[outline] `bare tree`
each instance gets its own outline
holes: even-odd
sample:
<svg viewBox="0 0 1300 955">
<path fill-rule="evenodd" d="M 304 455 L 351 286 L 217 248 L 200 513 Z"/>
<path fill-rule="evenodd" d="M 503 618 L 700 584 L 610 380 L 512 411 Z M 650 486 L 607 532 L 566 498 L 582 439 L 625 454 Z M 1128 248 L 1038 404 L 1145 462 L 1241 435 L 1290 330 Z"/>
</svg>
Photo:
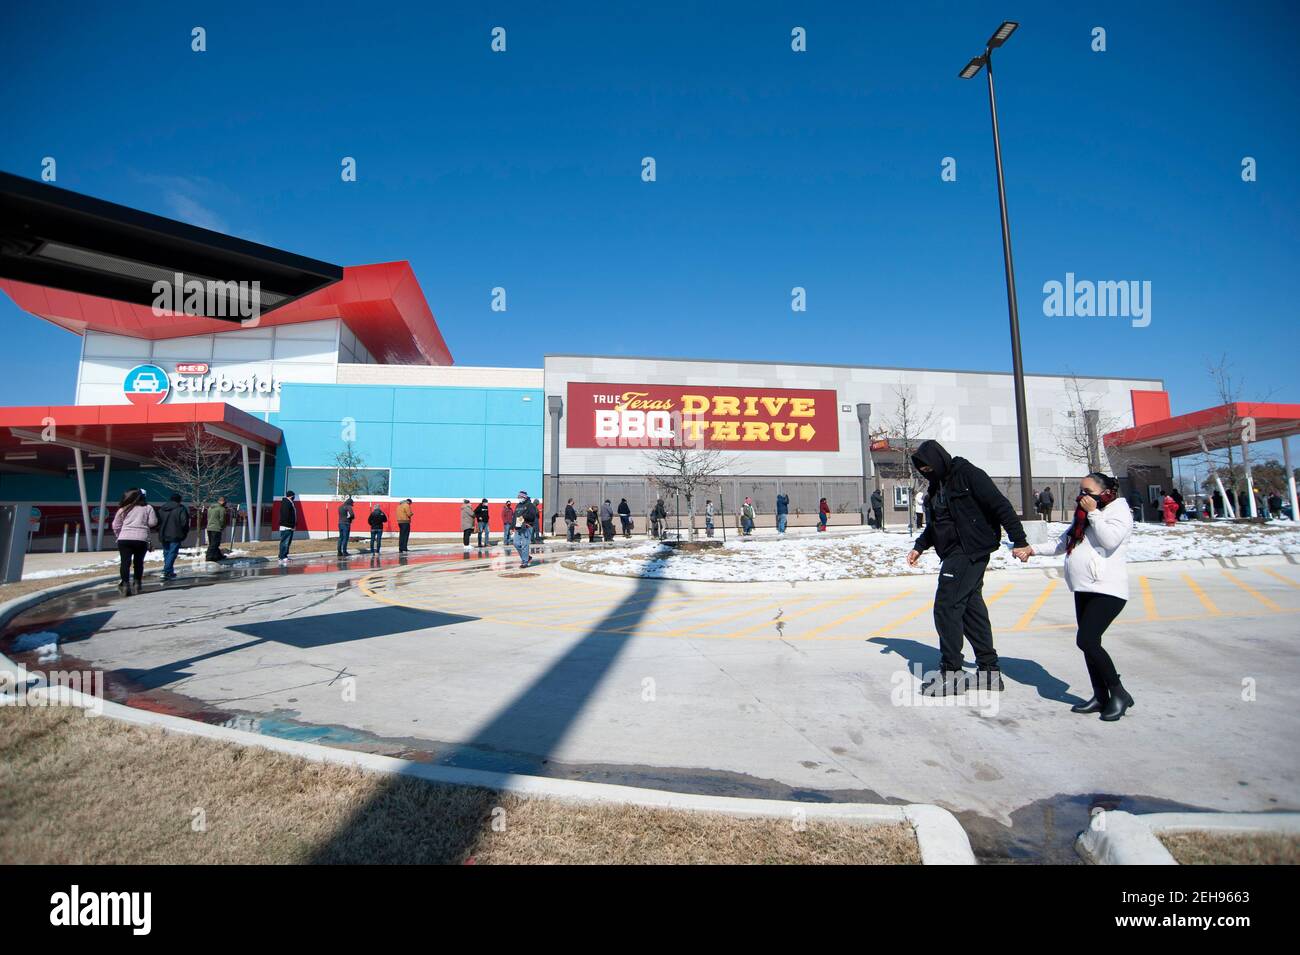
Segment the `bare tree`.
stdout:
<svg viewBox="0 0 1300 955">
<path fill-rule="evenodd" d="M 1206 367 L 1220 404 L 1227 409 L 1223 422 L 1226 427 L 1226 439 L 1223 451 L 1226 461 L 1226 468 L 1215 462 L 1214 453 L 1203 454 L 1210 471 L 1211 480 L 1216 475 L 1227 482 L 1227 489 L 1233 509 L 1238 507 L 1239 495 L 1247 482 L 1247 466 L 1245 445 L 1254 439 L 1244 435 L 1248 421 L 1238 413 L 1237 406 L 1242 400 L 1242 395 L 1245 389 L 1245 380 L 1235 374 L 1226 354 L 1222 354 L 1217 362 L 1207 359 Z M 1234 443 L 1242 440 L 1243 449 L 1241 466 L 1236 463 L 1234 457 Z M 1272 396 L 1272 391 L 1255 400 L 1268 401 Z"/>
<path fill-rule="evenodd" d="M 695 516 L 695 498 L 715 484 L 718 476 L 733 469 L 738 459 L 734 456 L 723 455 L 718 450 L 676 446 L 654 448 L 645 452 L 648 470 L 646 477 L 665 494 L 679 495 L 685 499 L 688 515 L 689 536 L 693 541 L 696 537 Z"/>
<path fill-rule="evenodd" d="M 883 416 L 882 422 L 891 447 L 901 450 L 909 488 L 909 497 L 907 510 L 909 532 L 915 528 L 915 500 L 920 488 L 920 480 L 911 459 L 916 449 L 935 429 L 940 417 L 933 409 L 920 406 L 917 400 L 915 388 L 900 383 L 893 390 L 895 404 L 892 410 Z"/>
<path fill-rule="evenodd" d="M 183 441 L 166 445 L 155 454 L 154 461 L 158 469 L 153 478 L 168 491 L 179 494 L 197 510 L 194 526 L 197 532 L 199 524 L 197 517 L 221 496 L 233 493 L 242 478 L 242 467 L 236 449 L 226 442 L 213 436 L 199 425 L 190 425 L 185 429 Z"/>
<path fill-rule="evenodd" d="M 1122 417 L 1103 411 L 1100 393 L 1085 391 L 1083 383 L 1076 375 L 1071 374 L 1066 380 L 1067 406 L 1060 411 L 1053 430 L 1055 449 L 1060 455 L 1083 469 L 1085 473 L 1101 469 L 1101 435 L 1121 429 L 1124 423 Z"/>
<path fill-rule="evenodd" d="M 337 470 L 336 494 L 341 499 L 366 495 L 372 493 L 370 477 L 365 470 L 366 466 L 364 456 L 355 450 L 353 442 L 349 441 L 344 444 L 344 449 L 334 455 L 334 466 Z"/>
</svg>

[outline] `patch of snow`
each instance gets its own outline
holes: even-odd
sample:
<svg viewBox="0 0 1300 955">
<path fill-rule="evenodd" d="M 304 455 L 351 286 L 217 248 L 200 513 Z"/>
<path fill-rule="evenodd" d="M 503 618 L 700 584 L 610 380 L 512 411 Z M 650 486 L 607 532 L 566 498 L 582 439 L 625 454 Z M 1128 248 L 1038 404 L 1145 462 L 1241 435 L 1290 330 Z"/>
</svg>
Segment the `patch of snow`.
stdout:
<svg viewBox="0 0 1300 955">
<path fill-rule="evenodd" d="M 41 631 L 19 635 L 11 644 L 9 650 L 14 653 L 37 652 L 39 662 L 48 662 L 58 659 L 59 655 L 58 642 L 58 636 L 55 632 Z"/>
<path fill-rule="evenodd" d="M 914 541 L 906 535 L 868 531 L 828 538 L 738 539 L 718 548 L 683 553 L 653 542 L 614 554 L 603 552 L 567 558 L 563 564 L 583 571 L 610 575 L 684 580 L 738 582 L 811 581 L 937 573 L 940 562 L 933 549 L 922 555 L 918 568 L 909 568 L 905 561 Z M 1157 561 L 1300 553 L 1300 531 L 1294 524 L 1244 525 L 1181 523 L 1170 528 L 1155 524 L 1136 525 L 1128 546 L 1129 562 Z M 1010 543 L 1004 540 L 1003 546 L 990 557 L 990 570 L 1027 566 L 1062 566 L 1064 557 L 1031 557 L 1026 566 L 1012 557 Z M 1052 541 L 1069 527 L 1065 523 L 1034 524 L 1031 543 Z"/>
<path fill-rule="evenodd" d="M 120 567 L 119 557 L 114 557 L 75 566 L 46 570 L 31 571 L 23 574 L 22 580 L 33 580 L 55 578 L 80 574 L 93 570 Z M 203 556 L 206 551 L 205 547 L 182 548 L 178 555 L 177 563 L 188 560 L 194 563 L 204 563 Z M 144 562 L 161 564 L 165 558 L 161 549 L 147 551 Z M 228 557 L 247 557 L 249 552 L 236 549 L 225 551 Z"/>
</svg>

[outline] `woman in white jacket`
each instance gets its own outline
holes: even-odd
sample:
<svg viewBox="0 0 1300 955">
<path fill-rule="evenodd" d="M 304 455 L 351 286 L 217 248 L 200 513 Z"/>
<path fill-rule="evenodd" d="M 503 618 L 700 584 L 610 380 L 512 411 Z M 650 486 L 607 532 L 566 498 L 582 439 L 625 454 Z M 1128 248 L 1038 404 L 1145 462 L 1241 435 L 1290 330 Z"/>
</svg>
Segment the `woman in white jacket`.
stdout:
<svg viewBox="0 0 1300 955">
<path fill-rule="evenodd" d="M 1090 473 L 1081 483 L 1073 524 L 1056 542 L 1053 551 L 1043 551 L 1044 555 L 1065 553 L 1065 579 L 1074 596 L 1078 628 L 1076 644 L 1084 654 L 1094 693 L 1092 699 L 1071 708 L 1076 713 L 1100 712 L 1102 721 L 1119 720 L 1135 702 L 1122 685 L 1111 657 L 1101 645 L 1102 635 L 1124 607 L 1129 595 L 1126 562 L 1126 547 L 1133 528 L 1132 513 L 1126 502 L 1118 497 L 1119 485 L 1115 478 L 1099 473 Z M 1037 552 L 1027 547 L 1022 554 L 1022 561 Z"/>
</svg>

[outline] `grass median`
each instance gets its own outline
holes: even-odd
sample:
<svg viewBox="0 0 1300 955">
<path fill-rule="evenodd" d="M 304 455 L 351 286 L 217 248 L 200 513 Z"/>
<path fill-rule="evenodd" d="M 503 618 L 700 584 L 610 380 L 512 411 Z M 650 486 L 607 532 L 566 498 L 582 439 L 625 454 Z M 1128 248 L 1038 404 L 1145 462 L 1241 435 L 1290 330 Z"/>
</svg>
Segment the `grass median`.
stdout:
<svg viewBox="0 0 1300 955">
<path fill-rule="evenodd" d="M 0 706 L 0 863 L 283 863 L 664 864 L 687 863 L 776 864 L 916 864 L 921 861 L 914 833 L 907 824 L 863 826 L 812 821 L 797 828 L 790 819 L 753 819 L 609 805 L 576 805 L 369 773 L 271 752 L 85 716 L 76 709 Z"/>
</svg>

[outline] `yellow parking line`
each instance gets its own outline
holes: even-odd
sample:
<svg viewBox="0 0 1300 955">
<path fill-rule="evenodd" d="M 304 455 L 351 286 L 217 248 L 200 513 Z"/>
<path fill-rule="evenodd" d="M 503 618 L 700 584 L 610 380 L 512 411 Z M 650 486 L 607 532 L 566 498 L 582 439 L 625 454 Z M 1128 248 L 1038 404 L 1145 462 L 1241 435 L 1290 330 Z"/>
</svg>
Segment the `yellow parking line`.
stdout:
<svg viewBox="0 0 1300 955">
<path fill-rule="evenodd" d="M 1262 568 L 1257 569 L 1266 574 L 1293 588 L 1300 589 L 1300 584 L 1290 579 L 1267 568 Z"/>
<path fill-rule="evenodd" d="M 798 635 L 798 639 L 811 639 L 817 635 L 834 629 L 845 623 L 850 622 L 913 593 L 913 589 L 909 589 L 900 593 L 886 598 Z"/>
<path fill-rule="evenodd" d="M 1146 576 L 1140 576 L 1139 581 L 1147 620 L 1155 620 L 1159 619 L 1149 580 Z"/>
<path fill-rule="evenodd" d="M 1182 578 L 1185 582 L 1193 591 L 1209 614 L 1217 616 L 1222 614 L 1221 612 L 1202 588 L 1187 574 L 1182 574 Z"/>
<path fill-rule="evenodd" d="M 704 621 L 687 627 L 665 631 L 659 631 L 660 635 L 675 636 L 688 633 L 743 617 L 750 617 L 754 614 L 777 608 L 789 601 L 776 601 L 771 603 L 757 607 L 748 607 L 735 613 Z"/>
<path fill-rule="evenodd" d="M 1015 631 L 1022 631 L 1027 629 L 1038 612 L 1049 598 L 1059 583 L 1059 579 L 1052 579 L 1019 620 L 1011 629 Z"/>
<path fill-rule="evenodd" d="M 1284 608 L 1248 584 L 1238 578 L 1226 569 L 1220 572 L 1241 589 L 1275 612 L 1282 612 Z"/>
<path fill-rule="evenodd" d="M 879 628 L 875 629 L 872 633 L 873 636 L 883 634 L 920 616 L 933 608 L 934 602 L 930 601 L 917 609 Z"/>
<path fill-rule="evenodd" d="M 724 636 L 731 637 L 738 637 L 756 631 L 771 628 L 775 628 L 777 624 L 800 617 L 827 607 L 838 605 L 850 600 L 859 599 L 859 595 L 854 594 L 820 602 L 781 616 L 779 620 L 772 619 L 766 620 L 746 628 L 728 633 Z"/>
</svg>

